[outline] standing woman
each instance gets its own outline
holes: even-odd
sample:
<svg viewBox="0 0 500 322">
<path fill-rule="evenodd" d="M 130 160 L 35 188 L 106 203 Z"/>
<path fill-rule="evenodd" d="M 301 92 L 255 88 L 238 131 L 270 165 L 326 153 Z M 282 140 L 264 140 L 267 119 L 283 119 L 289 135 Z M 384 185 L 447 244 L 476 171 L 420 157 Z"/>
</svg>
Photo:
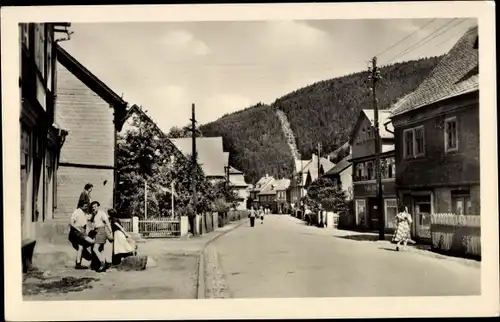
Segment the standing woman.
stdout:
<svg viewBox="0 0 500 322">
<path fill-rule="evenodd" d="M 93 185 L 89 183 L 87 183 L 84 187 L 84 189 L 80 195 L 77 206 L 77 208 L 82 208 L 80 207 L 84 204 L 87 204 L 88 208 L 89 209 L 84 209 L 86 213 L 90 213 L 90 205 L 92 201 L 91 198 L 90 194 L 93 188 Z"/>
<path fill-rule="evenodd" d="M 392 241 L 396 243 L 396 250 L 399 251 L 399 247 L 402 242 L 403 244 L 403 249 L 406 250 L 407 245 L 408 241 L 411 241 L 411 226 L 412 220 L 411 215 L 407 212 L 407 208 L 404 206 L 400 206 L 398 209 L 398 213 L 395 218 L 396 228 Z"/>
<path fill-rule="evenodd" d="M 252 208 L 251 208 L 249 216 L 250 220 L 250 226 L 253 227 L 254 227 L 255 223 L 256 212 L 254 207 L 252 205 Z"/>
<path fill-rule="evenodd" d="M 111 225 L 113 232 L 113 247 L 112 264 L 116 265 L 120 264 L 121 260 L 126 257 L 136 255 L 137 246 L 130 236 L 125 230 L 122 226 L 118 218 L 116 210 L 112 209 L 108 209 L 108 214 Z"/>
<path fill-rule="evenodd" d="M 100 262 L 100 266 L 97 270 L 98 272 L 102 272 L 106 270 L 107 266 L 111 264 L 112 259 L 107 259 L 104 252 L 104 248 L 108 240 L 111 241 L 113 240 L 111 223 L 110 222 L 107 213 L 99 209 L 100 203 L 97 201 L 93 201 L 91 205 L 94 227 L 96 234 L 95 239 L 95 243 L 93 249 L 96 255 Z"/>
</svg>

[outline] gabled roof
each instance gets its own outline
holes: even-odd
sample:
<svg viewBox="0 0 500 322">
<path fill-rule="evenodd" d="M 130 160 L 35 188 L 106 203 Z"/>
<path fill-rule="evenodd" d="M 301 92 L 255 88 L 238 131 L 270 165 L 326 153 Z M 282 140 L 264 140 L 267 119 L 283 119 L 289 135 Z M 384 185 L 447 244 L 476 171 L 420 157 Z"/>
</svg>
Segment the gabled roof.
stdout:
<svg viewBox="0 0 500 322">
<path fill-rule="evenodd" d="M 394 104 L 391 110 L 393 117 L 431 104 L 440 101 L 479 90 L 478 63 L 478 49 L 474 48 L 478 38 L 478 26 L 469 29 L 458 41 L 454 46 L 441 60 L 425 80 L 418 86 L 416 90 L 408 94 Z"/>
<path fill-rule="evenodd" d="M 197 159 L 199 165 L 200 165 L 206 177 L 223 177 L 226 175 L 225 170 L 226 158 L 223 149 L 222 137 L 196 137 Z M 171 139 L 172 143 L 185 155 L 192 155 L 192 138 L 180 138 L 176 139 Z"/>
<path fill-rule="evenodd" d="M 387 110 L 379 110 L 378 112 L 379 134 L 382 139 L 391 139 L 395 136 L 387 130 L 384 124 L 389 123 L 387 126 L 391 132 L 393 130 L 392 123 L 390 123 L 391 110 L 385 109 Z M 352 145 L 361 125 L 365 118 L 368 119 L 371 124 L 371 126 L 375 126 L 375 114 L 373 109 L 363 109 L 360 113 L 357 120 L 355 125 L 351 133 L 349 140 L 349 144 Z"/>
<path fill-rule="evenodd" d="M 325 176 L 332 176 L 338 174 L 339 174 L 349 167 L 353 165 L 352 164 L 350 161 L 352 157 L 352 154 L 350 154 L 336 164 L 334 167 L 327 172 L 326 171 Z"/>
<path fill-rule="evenodd" d="M 121 120 L 125 116 L 128 103 L 112 90 L 97 77 L 58 44 L 56 44 L 56 57 L 58 62 L 60 63 L 91 90 L 98 95 L 115 109 L 116 120 L 120 121 L 115 126 L 119 132 L 120 131 L 125 120 Z"/>
<path fill-rule="evenodd" d="M 312 160 L 309 166 L 308 165 L 306 180 L 308 175 L 309 176 L 312 182 L 318 179 L 318 168 L 317 161 Z M 335 165 L 335 164 L 325 158 L 320 158 L 320 167 L 323 168 L 323 173 L 325 173 L 332 169 Z"/>
<path fill-rule="evenodd" d="M 235 186 L 238 187 L 248 187 L 248 185 L 245 180 L 243 172 L 236 169 L 232 167 L 230 167 L 229 170 L 229 182 Z"/>
<path fill-rule="evenodd" d="M 261 190 L 259 194 L 260 195 L 271 195 L 276 194 L 277 179 L 276 181 L 272 176 L 271 178 Z"/>
<path fill-rule="evenodd" d="M 289 188 L 291 180 L 287 179 L 281 179 L 276 181 L 276 186 L 275 190 L 280 191 L 287 190 Z"/>
</svg>

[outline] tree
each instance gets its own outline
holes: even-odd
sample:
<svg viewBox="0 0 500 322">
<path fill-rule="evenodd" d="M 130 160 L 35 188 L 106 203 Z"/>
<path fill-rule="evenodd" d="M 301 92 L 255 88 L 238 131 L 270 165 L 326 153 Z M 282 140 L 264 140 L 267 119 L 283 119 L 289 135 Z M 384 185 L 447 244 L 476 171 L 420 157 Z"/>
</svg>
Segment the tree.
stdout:
<svg viewBox="0 0 500 322">
<path fill-rule="evenodd" d="M 183 127 L 174 126 L 172 127 L 167 135 L 168 138 L 182 138 L 191 137 L 191 125 L 189 124 Z M 197 137 L 201 137 L 203 136 L 201 130 L 198 128 L 196 128 L 196 135 Z"/>
<path fill-rule="evenodd" d="M 317 209 L 320 204 L 323 210 L 341 213 L 348 211 L 347 196 L 345 192 L 341 188 L 336 185 L 334 181 L 326 177 L 321 177 L 311 184 L 307 191 L 306 200 L 315 209 Z"/>
<path fill-rule="evenodd" d="M 171 195 L 169 191 L 170 185 L 175 180 L 175 188 L 177 195 L 175 202 L 176 214 L 189 214 L 195 212 L 190 206 L 192 198 L 191 184 L 192 180 L 192 159 L 188 156 L 184 156 L 147 116 L 141 112 L 132 115 L 132 127 L 124 133 L 119 135 L 117 145 L 117 166 L 119 173 L 119 184 L 117 188 L 117 209 L 119 213 L 144 217 L 144 199 L 145 195 L 144 186 L 145 181 L 148 187 L 148 216 L 163 216 L 169 213 L 171 208 Z M 208 211 L 214 199 L 212 187 L 205 177 L 200 166 L 196 163 L 196 176 L 198 203 L 197 212 Z"/>
</svg>

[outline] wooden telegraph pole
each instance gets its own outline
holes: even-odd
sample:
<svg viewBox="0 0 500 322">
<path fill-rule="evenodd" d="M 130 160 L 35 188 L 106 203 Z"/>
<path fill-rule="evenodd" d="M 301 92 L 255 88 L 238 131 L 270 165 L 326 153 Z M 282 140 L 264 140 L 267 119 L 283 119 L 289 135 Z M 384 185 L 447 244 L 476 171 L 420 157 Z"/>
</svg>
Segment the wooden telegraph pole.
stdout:
<svg viewBox="0 0 500 322">
<path fill-rule="evenodd" d="M 192 107 L 191 129 L 192 133 L 192 169 L 191 167 L 192 175 L 192 195 L 193 209 L 194 213 L 192 216 L 192 232 L 194 236 L 197 230 L 195 227 L 196 222 L 197 208 L 197 202 L 196 179 L 196 169 L 197 161 L 196 138 L 196 126 L 195 109 L 195 105 L 193 102 Z"/>
<path fill-rule="evenodd" d="M 376 199 L 377 211 L 379 219 L 379 240 L 385 240 L 385 222 L 384 213 L 382 205 L 382 190 L 381 173 L 380 154 L 381 142 L 379 128 L 379 122 L 378 107 L 376 93 L 376 86 L 377 82 L 380 78 L 380 72 L 377 66 L 377 57 L 373 57 L 372 61 L 372 65 L 370 69 L 370 78 L 372 82 L 373 107 L 374 109 L 375 143 L 375 171 L 376 175 L 377 195 Z"/>
</svg>

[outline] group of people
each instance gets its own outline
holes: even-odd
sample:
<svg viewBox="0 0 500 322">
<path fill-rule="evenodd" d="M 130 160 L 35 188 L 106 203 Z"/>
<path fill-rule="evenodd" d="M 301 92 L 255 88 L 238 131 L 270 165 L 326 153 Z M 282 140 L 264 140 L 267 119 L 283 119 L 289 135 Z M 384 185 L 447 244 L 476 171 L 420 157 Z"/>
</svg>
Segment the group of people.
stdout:
<svg viewBox="0 0 500 322">
<path fill-rule="evenodd" d="M 256 218 L 260 218 L 261 220 L 261 224 L 263 224 L 264 218 L 264 214 L 267 212 L 263 209 L 262 205 L 257 211 L 254 206 L 252 206 L 250 212 L 249 216 L 250 222 L 250 226 L 253 227 L 254 227 Z"/>
<path fill-rule="evenodd" d="M 119 264 L 124 257 L 135 255 L 137 248 L 136 244 L 122 226 L 115 210 L 110 208 L 107 212 L 100 209 L 100 203 L 97 201 L 92 201 L 90 195 L 93 187 L 92 184 L 86 184 L 82 193 L 78 201 L 77 208 L 72 214 L 70 220 L 70 229 L 68 239 L 77 252 L 76 258 L 75 269 L 89 269 L 81 263 L 83 258 L 91 262 L 90 268 L 98 272 L 103 272 L 113 265 Z M 108 253 L 105 252 L 105 248 L 108 248 Z M 109 248 L 113 248 L 110 253 Z"/>
</svg>

